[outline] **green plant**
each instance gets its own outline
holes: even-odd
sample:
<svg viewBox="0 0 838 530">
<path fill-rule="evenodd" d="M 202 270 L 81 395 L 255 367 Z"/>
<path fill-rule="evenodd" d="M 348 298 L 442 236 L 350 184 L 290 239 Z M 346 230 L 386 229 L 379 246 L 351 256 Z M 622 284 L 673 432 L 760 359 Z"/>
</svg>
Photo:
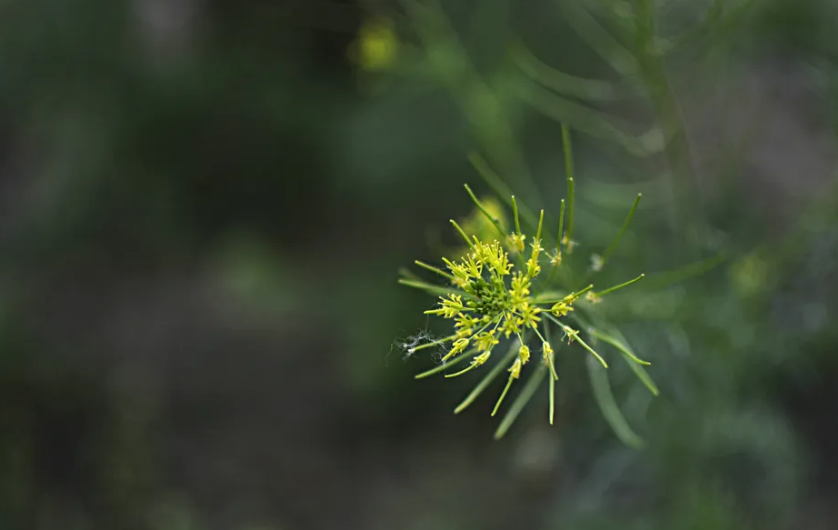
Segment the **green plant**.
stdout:
<svg viewBox="0 0 838 530">
<path fill-rule="evenodd" d="M 569 130 L 563 130 L 567 172 L 567 200 L 561 200 L 557 234 L 553 236 L 544 226 L 544 209 L 537 217 L 512 195 L 509 199 L 515 228 L 509 232 L 507 219 L 494 203 L 480 200 L 467 184 L 465 188 L 475 205 L 475 210 L 463 227 L 453 219 L 451 223 L 465 243 L 455 258 L 442 258 L 445 269 L 417 260 L 416 265 L 444 279 L 444 284 L 429 283 L 408 272 L 399 283 L 439 295 L 438 306 L 425 312 L 454 322 L 452 333 L 440 339 L 419 341 L 405 347 L 407 355 L 430 349 L 442 350 L 441 362 L 437 367 L 417 375 L 418 379 L 444 372 L 472 357 L 467 367 L 446 374 L 445 378 L 454 378 L 486 365 L 492 365 L 485 376 L 455 410 L 457 414 L 471 405 L 504 370 L 509 372 L 506 384 L 492 411 L 493 416 L 498 412 L 513 383 L 520 378 L 535 349 L 541 352 L 542 361 L 531 373 L 524 387 L 510 407 L 495 433 L 497 439 L 504 435 L 549 373 L 549 422 L 553 423 L 555 404 L 555 386 L 559 378 L 555 353 L 563 339 L 568 346 L 577 344 L 591 355 L 587 366 L 595 398 L 609 423 L 625 443 L 637 447 L 643 442 L 630 428 L 617 407 L 605 373 L 608 363 L 594 347 L 598 342 L 611 346 L 628 362 L 640 380 L 657 396 L 658 390 L 643 367 L 649 364 L 636 356 L 624 338 L 600 310 L 605 296 L 641 280 L 643 274 L 618 285 L 599 290 L 588 280 L 608 262 L 631 222 L 640 199 L 638 194 L 615 238 L 601 255 L 593 254 L 590 269 L 579 270 L 579 261 L 562 259 L 574 252 L 574 184 Z M 529 234 L 521 226 L 522 220 L 534 228 Z M 551 338 L 556 331 L 561 335 L 559 341 Z M 541 266 L 550 269 L 545 275 Z M 551 251 L 544 250 L 547 241 Z"/>
</svg>

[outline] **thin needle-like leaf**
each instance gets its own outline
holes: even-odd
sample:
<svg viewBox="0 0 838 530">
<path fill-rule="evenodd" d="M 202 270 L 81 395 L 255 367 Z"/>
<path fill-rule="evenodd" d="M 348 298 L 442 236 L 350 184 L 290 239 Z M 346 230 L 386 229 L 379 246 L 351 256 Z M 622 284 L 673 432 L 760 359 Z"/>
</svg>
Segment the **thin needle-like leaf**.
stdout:
<svg viewBox="0 0 838 530">
<path fill-rule="evenodd" d="M 555 397 L 555 385 L 558 378 L 555 368 L 555 355 L 551 355 L 549 360 L 550 364 L 551 375 L 549 383 L 549 419 L 550 425 L 554 425 Z M 545 320 L 542 322 L 546 338 L 548 343 L 551 343 L 550 328 Z"/>
<path fill-rule="evenodd" d="M 574 222 L 574 199 L 575 191 L 572 147 L 569 128 L 563 122 L 561 128 L 563 153 L 565 161 L 565 170 L 567 186 L 567 199 L 568 203 L 567 214 L 567 228 L 564 236 L 560 235 L 565 244 L 566 249 L 569 254 L 572 253 L 572 246 L 571 241 Z"/>
<path fill-rule="evenodd" d="M 512 384 L 516 378 L 510 375 L 508 381 L 496 403 L 491 415 L 495 416 L 501 405 Z"/>
<path fill-rule="evenodd" d="M 479 154 L 475 152 L 471 152 L 468 157 L 469 161 L 478 173 L 495 193 L 499 197 L 503 199 L 512 208 L 512 202 L 510 198 L 513 194 L 511 190 L 491 167 L 487 161 Z M 529 224 L 534 226 L 536 222 L 535 214 L 523 205 L 520 206 L 520 216 Z"/>
<path fill-rule="evenodd" d="M 620 230 L 612 242 L 602 255 L 602 264 L 604 265 L 616 248 L 627 229 L 634 215 L 642 195 L 643 194 L 638 194 Z"/>
<path fill-rule="evenodd" d="M 611 336 L 597 329 L 589 328 L 589 332 L 596 338 L 611 345 L 621 352 L 624 359 L 638 378 L 649 390 L 653 395 L 657 396 L 661 393 L 658 388 L 643 366 L 647 366 L 651 364 L 638 358 L 632 351 L 624 337 L 615 329 L 611 330 Z"/>
<path fill-rule="evenodd" d="M 601 297 L 618 290 L 631 285 L 639 281 L 645 277 L 645 274 L 642 274 L 637 277 L 631 280 L 596 293 L 595 292 L 595 296 Z"/>
<path fill-rule="evenodd" d="M 479 382 L 471 392 L 455 409 L 455 414 L 460 413 L 473 403 L 479 396 L 500 374 L 506 368 L 509 363 L 517 354 L 517 343 L 513 342 L 508 352 L 504 358 L 494 366 L 490 372 Z"/>
<path fill-rule="evenodd" d="M 563 198 L 560 203 L 560 210 L 559 227 L 556 247 L 556 251 L 557 255 L 561 255 L 561 244 L 563 236 L 564 225 L 565 207 L 565 201 Z"/>
<path fill-rule="evenodd" d="M 541 364 L 535 369 L 523 388 L 520 393 L 513 402 L 508 412 L 504 417 L 494 435 L 494 439 L 498 440 L 503 437 L 520 414 L 523 409 L 533 396 L 546 374 L 547 370 L 545 365 Z"/>
<path fill-rule="evenodd" d="M 594 356 L 604 368 L 608 368 L 608 365 L 604 359 L 582 339 L 578 335 L 578 331 L 574 330 L 551 315 L 546 313 L 546 317 L 558 325 L 572 341 L 578 342 L 581 346 Z"/>
<path fill-rule="evenodd" d="M 416 260 L 415 263 L 416 265 L 425 269 L 431 271 L 444 277 L 452 281 L 454 280 L 454 276 L 438 268 L 418 260 Z"/>
<path fill-rule="evenodd" d="M 521 234 L 521 231 L 519 219 L 517 202 L 514 195 L 512 195 L 511 198 L 516 233 Z"/>
<path fill-rule="evenodd" d="M 473 249 L 474 248 L 474 244 L 465 233 L 464 231 L 455 220 L 451 219 L 450 222 L 455 228 L 458 232 L 463 238 L 469 246 L 469 247 Z"/>
<path fill-rule="evenodd" d="M 506 234 L 500 224 L 500 221 L 489 212 L 482 203 L 476 196 L 468 185 L 469 184 L 465 184 L 464 186 L 469 195 L 477 207 L 492 224 L 496 228 L 500 235 L 505 237 Z"/>
<path fill-rule="evenodd" d="M 626 355 L 629 359 L 638 364 L 647 366 L 652 364 L 639 358 L 624 344 L 616 338 L 605 333 L 595 328 L 588 328 L 589 334 L 599 340 L 611 345 Z"/>
<path fill-rule="evenodd" d="M 586 363 L 595 400 L 604 417 L 620 440 L 630 447 L 637 449 L 642 448 L 646 443 L 632 430 L 619 408 L 613 396 L 608 378 L 607 371 L 597 364 L 592 358 L 587 358 Z"/>
<path fill-rule="evenodd" d="M 401 278 L 397 280 L 399 284 L 423 290 L 432 294 L 446 295 L 451 294 L 456 294 L 470 298 L 473 297 L 464 291 L 452 288 L 430 284 L 425 282 Z"/>
</svg>

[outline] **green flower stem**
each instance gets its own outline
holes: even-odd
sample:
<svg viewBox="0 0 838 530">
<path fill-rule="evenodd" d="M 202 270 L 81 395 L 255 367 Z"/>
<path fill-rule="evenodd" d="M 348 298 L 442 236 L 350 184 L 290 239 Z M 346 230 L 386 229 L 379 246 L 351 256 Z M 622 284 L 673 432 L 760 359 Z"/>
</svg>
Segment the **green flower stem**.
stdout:
<svg viewBox="0 0 838 530">
<path fill-rule="evenodd" d="M 503 437 L 520 414 L 525 406 L 531 399 L 546 375 L 546 366 L 541 365 L 532 372 L 532 374 L 526 384 L 511 406 L 505 417 L 504 417 L 494 435 L 494 439 L 498 440 Z"/>
<path fill-rule="evenodd" d="M 578 292 L 572 293 L 563 298 L 544 301 L 536 299 L 536 303 L 539 305 L 544 304 L 553 304 L 565 301 L 570 298 L 577 299 L 582 295 L 594 288 L 594 284 L 589 284 L 588 286 Z"/>
<path fill-rule="evenodd" d="M 514 195 L 512 195 L 511 198 L 512 205 L 514 218 L 515 227 L 518 234 L 522 234 L 520 226 L 518 210 L 517 202 Z"/>
<path fill-rule="evenodd" d="M 474 248 L 474 244 L 465 233 L 461 227 L 457 224 L 455 220 L 451 219 L 450 222 L 455 228 L 463 238 L 471 249 L 473 250 Z"/>
<path fill-rule="evenodd" d="M 559 378 L 555 370 L 553 363 L 553 357 L 551 354 L 549 364 L 552 378 L 556 380 Z M 543 343 L 549 343 L 549 340 L 546 339 L 540 334 L 536 328 L 532 328 Z M 545 332 L 547 331 L 547 327 L 545 323 Z"/>
<path fill-rule="evenodd" d="M 557 373 L 555 369 L 555 364 L 554 355 L 550 355 L 550 369 L 553 377 L 551 378 L 549 386 L 549 419 L 550 425 L 554 425 L 555 399 L 555 384 L 558 379 Z M 549 344 L 551 339 L 549 327 L 545 320 L 542 323 L 547 341 Z"/>
<path fill-rule="evenodd" d="M 571 339 L 571 341 L 576 341 L 597 359 L 604 368 L 608 368 L 608 365 L 604 359 L 592 348 L 583 340 L 578 336 L 578 332 L 561 322 L 551 315 L 547 314 L 547 317 L 559 326 Z"/>
<path fill-rule="evenodd" d="M 479 200 L 468 185 L 468 184 L 463 185 L 471 198 L 478 208 L 494 226 L 502 237 L 502 238 L 506 236 L 506 234 L 502 228 L 498 219 L 492 215 L 490 213 Z"/>
<path fill-rule="evenodd" d="M 616 248 L 622 237 L 626 231 L 634 215 L 642 195 L 639 192 L 620 230 L 612 242 L 602 255 L 602 262 L 604 266 L 608 259 Z"/>
<path fill-rule="evenodd" d="M 549 421 L 550 425 L 554 425 L 555 405 L 555 388 L 557 376 L 550 379 L 549 386 Z M 553 360 L 551 357 L 550 363 L 550 367 L 555 375 L 555 369 L 553 365 Z"/>
<path fill-rule="evenodd" d="M 444 378 L 451 378 L 460 376 L 468 372 L 481 366 L 484 363 L 473 362 L 470 366 L 453 374 L 446 374 Z M 491 354 L 491 350 L 486 353 Z M 487 358 L 486 360 L 488 360 L 488 356 Z"/>
<path fill-rule="evenodd" d="M 432 294 L 446 295 L 453 294 L 457 294 L 464 297 L 473 298 L 473 296 L 464 291 L 452 288 L 435 285 L 420 281 L 401 278 L 397 280 L 399 284 L 427 291 Z"/>
<path fill-rule="evenodd" d="M 472 348 L 448 361 L 437 366 L 430 370 L 421 373 L 414 376 L 415 379 L 422 379 L 438 373 L 448 368 L 457 364 L 463 360 L 477 352 L 477 348 Z"/>
<path fill-rule="evenodd" d="M 457 337 L 457 335 L 452 335 L 441 339 L 423 344 L 409 349 L 408 353 L 412 354 L 418 351 L 449 342 L 454 341 Z"/>
<path fill-rule="evenodd" d="M 631 350 L 627 343 L 617 329 L 613 330 L 614 336 L 610 335 L 591 327 L 586 326 L 589 333 L 597 339 L 609 344 L 621 352 L 624 359 L 638 378 L 654 396 L 658 396 L 660 392 L 658 388 L 643 366 L 652 364 L 638 358 Z"/>
<path fill-rule="evenodd" d="M 594 328 L 588 328 L 589 334 L 595 338 L 613 346 L 634 362 L 641 365 L 648 366 L 652 364 L 639 358 L 617 339 L 601 331 Z"/>
<path fill-rule="evenodd" d="M 618 290 L 631 285 L 639 281 L 645 277 L 645 274 L 642 274 L 637 277 L 629 281 L 622 284 L 617 285 L 600 292 L 595 293 L 596 297 L 601 297 Z"/>
<path fill-rule="evenodd" d="M 420 261 L 416 259 L 415 264 L 419 266 L 442 276 L 452 281 L 456 278 L 450 274 L 449 274 L 438 268 Z"/>
<path fill-rule="evenodd" d="M 569 128 L 563 123 L 561 128 L 562 134 L 562 142 L 565 161 L 565 170 L 567 182 L 568 217 L 566 234 L 564 238 L 567 252 L 572 254 L 572 246 L 570 243 L 572 239 L 574 216 L 574 198 L 575 192 L 574 179 L 573 158 L 571 140 Z"/>
<path fill-rule="evenodd" d="M 496 404 L 492 412 L 491 416 L 495 416 L 506 395 L 511 387 L 512 384 L 515 379 L 511 373 L 508 379 L 508 381 L 504 389 L 496 403 Z"/>
<path fill-rule="evenodd" d="M 563 236 L 564 225 L 565 207 L 565 201 L 563 198 L 560 203 L 560 208 L 559 227 L 556 247 L 556 251 L 557 255 L 561 255 L 561 243 Z"/>
</svg>

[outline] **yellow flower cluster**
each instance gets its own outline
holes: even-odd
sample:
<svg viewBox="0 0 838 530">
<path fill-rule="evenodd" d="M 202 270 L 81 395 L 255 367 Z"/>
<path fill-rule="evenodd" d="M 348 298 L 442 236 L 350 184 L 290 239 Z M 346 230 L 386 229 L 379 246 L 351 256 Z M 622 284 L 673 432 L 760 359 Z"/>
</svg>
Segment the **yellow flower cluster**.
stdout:
<svg viewBox="0 0 838 530">
<path fill-rule="evenodd" d="M 509 377 L 491 415 L 496 414 L 513 382 L 519 379 L 533 355 L 527 342 L 535 336 L 540 340 L 543 367 L 533 373 L 529 380 L 536 380 L 536 374 L 548 368 L 550 376 L 550 422 L 553 418 L 554 382 L 558 380 L 554 348 L 550 341 L 550 326 L 558 327 L 569 344 L 576 343 L 589 352 L 606 368 L 608 363 L 580 337 L 580 332 L 563 320 L 569 316 L 584 326 L 584 319 L 571 314 L 580 300 L 586 303 L 582 317 L 586 316 L 591 305 L 600 301 L 602 296 L 638 281 L 641 277 L 594 294 L 593 285 L 552 299 L 545 288 L 562 262 L 562 250 L 569 252 L 571 245 L 563 228 L 565 204 L 562 200 L 559 224 L 559 237 L 554 238 L 555 252 L 546 253 L 542 244 L 543 210 L 539 215 L 536 233 L 528 237 L 521 230 L 515 198 L 510 199 L 514 215 L 514 230 L 509 230 L 500 209 L 478 200 L 470 188 L 466 187 L 484 220 L 481 224 L 471 217 L 466 224 L 471 236 L 455 221 L 450 221 L 467 245 L 457 252 L 458 258 L 443 258 L 445 270 L 417 261 L 418 265 L 447 279 L 449 286 L 432 285 L 415 279 L 401 280 L 404 284 L 442 295 L 435 307 L 424 313 L 453 321 L 453 333 L 447 337 L 408 348 L 408 353 L 412 354 L 421 349 L 449 344 L 439 366 L 416 377 L 425 377 L 471 358 L 470 365 L 445 377 L 457 377 L 488 363 L 498 344 L 512 339 L 508 352 L 489 371 L 483 381 L 458 408 L 457 412 L 468 406 L 489 382 L 506 369 Z M 552 266 L 546 279 L 541 277 L 542 259 Z M 602 332 L 595 338 L 606 337 Z"/>
<path fill-rule="evenodd" d="M 526 271 L 513 272 L 514 266 L 511 262 L 507 251 L 499 241 L 484 242 L 475 237 L 468 241 L 470 250 L 461 261 L 443 260 L 448 268 L 453 285 L 462 290 L 462 294 L 450 294 L 446 297 L 440 297 L 439 307 L 425 312 L 454 320 L 456 332 L 453 346 L 443 358 L 443 362 L 462 352 L 472 343 L 475 348 L 476 355 L 470 367 L 459 373 L 464 373 L 485 363 L 502 336 L 509 338 L 514 335 L 522 341 L 521 334 L 524 329 L 537 330 L 542 309 L 534 303 L 531 294 L 531 284 L 541 271 L 538 260 L 542 248 L 538 237 L 533 241 L 531 255 L 526 264 Z M 514 373 L 517 379 L 521 366 L 529 360 L 529 350 L 523 345 Z M 525 237 L 521 234 L 512 234 L 517 236 L 514 241 L 524 241 Z"/>
</svg>

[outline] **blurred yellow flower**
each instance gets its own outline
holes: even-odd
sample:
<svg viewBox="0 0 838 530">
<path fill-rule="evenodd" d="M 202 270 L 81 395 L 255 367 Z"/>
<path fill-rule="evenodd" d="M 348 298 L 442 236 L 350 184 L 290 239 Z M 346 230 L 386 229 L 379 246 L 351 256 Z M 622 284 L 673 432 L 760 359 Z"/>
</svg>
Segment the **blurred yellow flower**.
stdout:
<svg viewBox="0 0 838 530">
<path fill-rule="evenodd" d="M 366 19 L 361 25 L 356 39 L 350 46 L 348 51 L 349 59 L 358 64 L 361 69 L 369 71 L 378 71 L 385 70 L 393 64 L 398 56 L 399 44 L 398 38 L 392 23 L 388 18 L 375 17 Z"/>
</svg>

